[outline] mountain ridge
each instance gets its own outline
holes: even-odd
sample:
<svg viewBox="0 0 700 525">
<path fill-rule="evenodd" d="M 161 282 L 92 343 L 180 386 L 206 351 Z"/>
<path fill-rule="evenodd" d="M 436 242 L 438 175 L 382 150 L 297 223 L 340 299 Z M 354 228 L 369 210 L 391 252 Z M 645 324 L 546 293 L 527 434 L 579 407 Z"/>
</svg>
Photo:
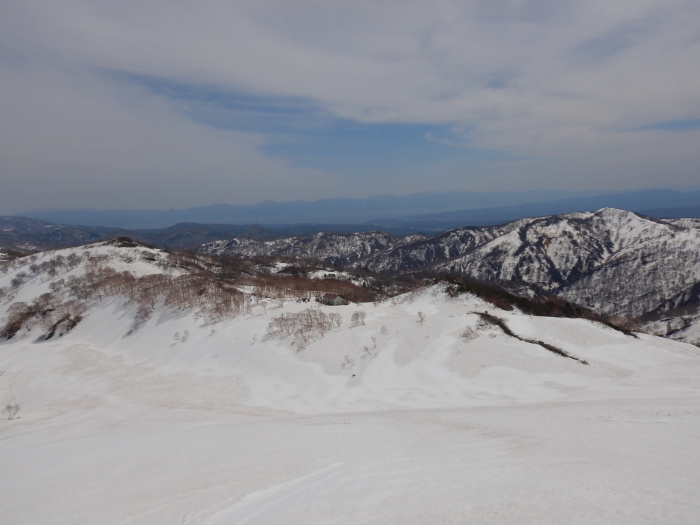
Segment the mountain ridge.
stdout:
<svg viewBox="0 0 700 525">
<path fill-rule="evenodd" d="M 604 208 L 599 211 L 520 219 L 504 225 L 479 228 L 458 228 L 432 236 L 393 238 L 380 233 L 361 233 L 349 235 L 320 233 L 310 237 L 281 239 L 273 241 L 240 240 L 220 241 L 200 246 L 200 252 L 206 254 L 232 254 L 244 256 L 286 256 L 315 259 L 342 267 L 361 268 L 389 275 L 424 271 L 461 275 L 503 285 L 522 294 L 545 293 L 554 294 L 604 315 L 647 316 L 663 311 L 663 304 L 696 304 L 700 280 L 700 231 L 693 221 L 653 219 L 623 210 Z"/>
</svg>

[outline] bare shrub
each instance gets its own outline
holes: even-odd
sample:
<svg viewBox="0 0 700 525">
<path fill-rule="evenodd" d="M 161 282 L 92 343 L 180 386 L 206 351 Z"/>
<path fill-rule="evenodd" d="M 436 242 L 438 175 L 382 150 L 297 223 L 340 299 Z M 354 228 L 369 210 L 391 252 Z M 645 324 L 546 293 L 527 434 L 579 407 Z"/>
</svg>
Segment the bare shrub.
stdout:
<svg viewBox="0 0 700 525">
<path fill-rule="evenodd" d="M 464 338 L 465 340 L 470 341 L 475 339 L 479 336 L 478 332 L 470 327 L 467 327 L 460 335 L 460 337 Z"/>
<path fill-rule="evenodd" d="M 7 416 L 7 420 L 12 420 L 17 418 L 17 413 L 18 413 L 20 409 L 20 405 L 18 404 L 9 404 L 5 406 L 4 411 Z"/>
<path fill-rule="evenodd" d="M 15 290 L 19 288 L 27 281 L 27 277 L 26 273 L 22 272 L 20 272 L 11 280 L 10 285 L 11 289 L 15 289 Z"/>
<path fill-rule="evenodd" d="M 340 329 L 342 322 L 342 316 L 338 313 L 331 313 L 327 315 L 329 315 L 331 322 L 331 323 L 335 328 Z"/>
<path fill-rule="evenodd" d="M 299 348 L 303 348 L 314 339 L 321 338 L 330 330 L 339 325 L 338 318 L 319 309 L 315 308 L 307 308 L 306 310 L 296 313 L 284 313 L 279 316 L 272 319 L 268 325 L 267 332 L 268 336 L 283 334 L 291 335 L 294 339 L 294 343 Z"/>
<path fill-rule="evenodd" d="M 6 339 L 10 339 L 16 335 L 34 315 L 35 313 L 26 302 L 15 302 L 8 309 L 7 320 L 5 326 L 0 331 L 0 338 Z"/>
<path fill-rule="evenodd" d="M 80 255 L 74 252 L 68 255 L 65 261 L 66 265 L 70 269 L 77 267 L 80 263 L 82 259 Z"/>
<path fill-rule="evenodd" d="M 139 305 L 137 309 L 133 320 L 130 328 L 127 335 L 130 335 L 142 327 L 152 316 L 153 310 L 149 308 L 145 305 Z"/>
<path fill-rule="evenodd" d="M 167 276 L 162 276 L 161 283 L 161 291 L 154 297 L 149 297 L 147 302 L 162 300 L 166 306 L 179 310 L 199 310 L 209 322 L 216 322 L 243 313 L 250 313 L 250 300 L 231 283 L 221 280 L 212 279 L 206 276 L 186 274 L 174 278 Z M 140 284 L 141 278 L 136 283 Z"/>
<path fill-rule="evenodd" d="M 54 281 L 49 284 L 49 289 L 50 289 L 52 293 L 56 294 L 60 292 L 65 285 L 65 281 L 63 279 L 59 279 L 59 280 Z"/>
<path fill-rule="evenodd" d="M 366 314 L 363 310 L 358 310 L 353 313 L 351 317 L 351 326 L 355 326 L 364 325 L 365 321 Z"/>
<path fill-rule="evenodd" d="M 46 340 L 50 339 L 56 335 L 60 337 L 71 331 L 83 318 L 86 308 L 84 304 L 76 300 L 72 300 L 56 305 L 51 311 L 45 312 L 42 321 L 42 327 L 47 331 L 44 335 L 40 337 L 40 340 Z"/>
</svg>

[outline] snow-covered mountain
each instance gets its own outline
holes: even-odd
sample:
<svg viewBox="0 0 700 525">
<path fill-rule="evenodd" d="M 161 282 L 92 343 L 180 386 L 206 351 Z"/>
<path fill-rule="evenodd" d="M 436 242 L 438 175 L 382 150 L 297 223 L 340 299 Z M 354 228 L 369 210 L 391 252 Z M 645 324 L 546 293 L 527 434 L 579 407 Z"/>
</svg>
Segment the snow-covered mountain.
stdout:
<svg viewBox="0 0 700 525">
<path fill-rule="evenodd" d="M 445 282 L 373 303 L 327 306 L 308 300 L 295 290 L 271 286 L 268 275 L 258 286 L 251 276 L 221 280 L 216 262 L 206 257 L 179 256 L 122 239 L 43 253 L 11 262 L 0 274 L 0 338 L 5 339 L 3 349 L 20 347 L 33 353 L 47 344 L 69 349 L 85 343 L 144 366 L 174 370 L 209 368 L 213 360 L 235 377 L 241 391 L 234 398 L 247 405 L 295 411 L 354 410 L 499 404 L 504 397 L 521 402 L 565 398 L 580 387 L 589 387 L 625 377 L 639 364 L 621 366 L 620 361 L 645 356 L 641 362 L 665 362 L 698 354 L 694 349 L 650 336 L 625 333 L 591 320 L 531 316 L 511 307 L 505 309 Z M 501 379 L 511 374 L 514 382 L 505 389 Z M 500 370 L 500 380 L 490 383 L 493 370 Z M 317 398 L 318 388 L 333 392 Z M 282 368 L 273 362 L 278 359 L 287 364 Z M 325 283 L 340 286 L 343 282 L 335 280 Z M 261 384 L 277 384 L 273 391 Z M 571 383 L 571 374 L 581 377 Z"/>
<path fill-rule="evenodd" d="M 59 248 L 84 244 L 115 235 L 119 231 L 115 228 L 95 227 L 54 224 L 40 220 L 23 217 L 0 216 L 0 250 L 6 251 L 31 252 L 49 249 Z"/>
<path fill-rule="evenodd" d="M 380 301 L 333 306 L 319 304 L 298 293 L 299 278 L 262 272 L 256 282 L 255 264 L 230 269 L 214 258 L 178 255 L 120 240 L 38 254 L 9 262 L 0 271 L 0 411 L 0 450 L 4 458 L 0 483 L 0 514 L 6 523 L 261 524 L 304 523 L 563 523 L 575 516 L 589 523 L 664 521 L 692 524 L 697 517 L 697 450 L 700 356 L 696 347 L 648 335 L 623 333 L 593 320 L 529 316 L 515 309 L 508 310 L 442 283 Z M 340 279 L 319 282 L 341 287 Z"/>
<path fill-rule="evenodd" d="M 482 279 L 521 282 L 552 292 L 604 314 L 621 313 L 636 315 L 654 311 L 671 298 L 693 287 L 700 279 L 700 233 L 697 229 L 640 217 L 633 213 L 607 208 L 594 213 L 581 213 L 519 221 L 517 227 L 493 240 L 483 244 L 464 256 L 437 265 L 437 269 L 454 271 Z"/>
<path fill-rule="evenodd" d="M 563 523 L 575 515 L 587 522 L 656 522 L 693 523 L 697 516 L 697 450 L 700 356 L 697 347 L 648 335 L 624 333 L 602 323 L 578 318 L 541 317 L 499 307 L 453 285 L 439 283 L 379 301 L 329 306 L 308 299 L 299 286 L 352 286 L 341 279 L 317 280 L 271 272 L 251 262 L 169 253 L 123 239 L 38 254 L 10 261 L 0 269 L 0 451 L 4 457 L 0 485 L 0 514 L 7 523 L 254 524 L 313 523 L 522 523 Z"/>
<path fill-rule="evenodd" d="M 350 233 L 335 233 L 321 232 L 310 236 L 285 238 L 277 240 L 263 241 L 247 238 L 238 238 L 227 241 L 218 241 L 202 245 L 199 250 L 200 253 L 213 255 L 232 254 L 248 256 L 289 256 L 301 258 L 318 260 L 328 264 L 348 265 L 364 260 L 389 248 L 407 241 L 399 237 L 384 232 Z"/>
<path fill-rule="evenodd" d="M 605 208 L 600 211 L 523 219 L 502 226 L 483 228 L 459 228 L 430 237 L 400 238 L 375 233 L 344 236 L 320 234 L 307 238 L 291 238 L 268 242 L 253 242 L 240 239 L 201 246 L 202 253 L 233 253 L 243 255 L 292 255 L 303 258 L 314 258 L 340 265 L 362 267 L 388 274 L 421 270 L 453 272 L 482 280 L 504 283 L 516 288 L 540 290 L 556 294 L 605 315 L 617 314 L 628 316 L 658 314 L 699 305 L 698 284 L 700 280 L 700 232 L 697 219 L 652 219 L 622 210 Z"/>
</svg>

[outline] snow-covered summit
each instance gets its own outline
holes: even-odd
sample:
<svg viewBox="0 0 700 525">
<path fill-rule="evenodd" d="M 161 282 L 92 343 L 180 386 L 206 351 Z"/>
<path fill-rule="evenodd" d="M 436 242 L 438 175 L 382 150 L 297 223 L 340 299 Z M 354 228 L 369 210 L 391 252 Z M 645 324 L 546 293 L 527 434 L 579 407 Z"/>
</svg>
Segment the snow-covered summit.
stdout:
<svg viewBox="0 0 700 525">
<path fill-rule="evenodd" d="M 534 288 L 556 294 L 606 315 L 636 316 L 658 312 L 675 297 L 695 296 L 688 293 L 700 280 L 700 232 L 694 219 L 666 220 L 646 218 L 635 213 L 613 208 L 604 208 L 595 212 L 579 212 L 556 216 L 521 219 L 502 226 L 481 228 L 460 228 L 429 237 L 399 239 L 382 234 L 319 234 L 306 238 L 290 238 L 262 243 L 240 239 L 202 246 L 203 253 L 233 253 L 243 255 L 291 255 L 302 258 L 314 258 L 345 266 L 357 266 L 388 274 L 421 270 L 458 273 L 483 280 Z"/>
</svg>

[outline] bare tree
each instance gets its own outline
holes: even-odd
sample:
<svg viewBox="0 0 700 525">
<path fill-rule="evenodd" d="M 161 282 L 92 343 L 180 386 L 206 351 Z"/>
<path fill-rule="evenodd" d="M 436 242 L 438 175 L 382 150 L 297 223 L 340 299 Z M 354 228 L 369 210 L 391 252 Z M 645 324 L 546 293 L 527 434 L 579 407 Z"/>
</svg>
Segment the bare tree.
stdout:
<svg viewBox="0 0 700 525">
<path fill-rule="evenodd" d="M 354 326 L 365 325 L 365 320 L 366 314 L 363 310 L 358 310 L 353 313 L 351 317 L 351 325 Z"/>
<path fill-rule="evenodd" d="M 279 316 L 272 319 L 268 325 L 267 332 L 268 336 L 285 333 L 294 336 L 294 341 L 299 349 L 303 348 L 315 338 L 322 338 L 324 335 L 335 327 L 340 327 L 341 320 L 340 316 L 336 317 L 332 314 L 328 314 L 321 310 L 316 308 L 308 308 L 303 311 L 295 313 L 284 313 Z"/>
<path fill-rule="evenodd" d="M 344 358 L 344 362 L 341 364 L 341 368 L 344 369 L 352 369 L 355 365 L 355 363 L 353 359 L 349 357 L 350 356 L 346 354 Z"/>
<path fill-rule="evenodd" d="M 342 316 L 338 313 L 330 313 L 329 316 L 332 326 L 336 327 L 339 330 L 342 323 Z"/>
</svg>

